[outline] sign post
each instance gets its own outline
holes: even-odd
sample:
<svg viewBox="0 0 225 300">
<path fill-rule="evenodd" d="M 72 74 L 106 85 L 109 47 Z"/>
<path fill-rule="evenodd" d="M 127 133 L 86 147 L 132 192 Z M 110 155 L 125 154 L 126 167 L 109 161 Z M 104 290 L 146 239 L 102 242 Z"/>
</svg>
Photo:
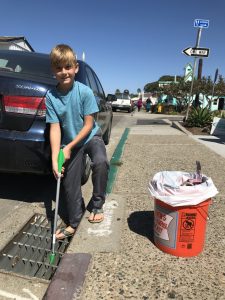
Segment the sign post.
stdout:
<svg viewBox="0 0 225 300">
<path fill-rule="evenodd" d="M 195 19 L 194 23 L 194 27 L 198 27 L 198 31 L 197 36 L 195 48 L 191 48 L 194 49 L 200 49 L 199 47 L 202 30 L 202 28 L 208 28 L 209 26 L 209 20 L 197 19 Z M 187 110 L 185 118 L 185 122 L 188 118 L 190 107 L 191 101 L 193 89 L 194 80 L 194 76 L 196 67 L 197 57 L 196 55 L 193 55 L 194 57 L 193 71 L 192 75 L 192 79 L 190 92 L 189 97 Z"/>
</svg>

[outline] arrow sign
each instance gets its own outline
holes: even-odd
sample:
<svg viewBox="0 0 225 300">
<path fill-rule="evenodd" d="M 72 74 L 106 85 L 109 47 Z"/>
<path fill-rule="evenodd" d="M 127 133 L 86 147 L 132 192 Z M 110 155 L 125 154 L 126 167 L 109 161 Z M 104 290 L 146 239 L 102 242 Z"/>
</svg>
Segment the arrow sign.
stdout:
<svg viewBox="0 0 225 300">
<path fill-rule="evenodd" d="M 202 57 L 208 57 L 209 55 L 209 50 L 211 49 L 207 48 L 197 48 L 189 47 L 185 49 L 182 52 L 187 55 L 189 56 Z"/>
</svg>

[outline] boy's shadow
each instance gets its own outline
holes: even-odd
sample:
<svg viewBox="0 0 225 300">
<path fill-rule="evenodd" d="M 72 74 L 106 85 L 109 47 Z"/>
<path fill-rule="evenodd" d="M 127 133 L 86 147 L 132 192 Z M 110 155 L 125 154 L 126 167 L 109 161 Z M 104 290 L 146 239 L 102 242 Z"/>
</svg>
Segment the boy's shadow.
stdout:
<svg viewBox="0 0 225 300">
<path fill-rule="evenodd" d="M 134 232 L 138 234 L 147 237 L 154 245 L 154 211 L 138 211 L 132 213 L 127 220 L 129 228 Z"/>
</svg>

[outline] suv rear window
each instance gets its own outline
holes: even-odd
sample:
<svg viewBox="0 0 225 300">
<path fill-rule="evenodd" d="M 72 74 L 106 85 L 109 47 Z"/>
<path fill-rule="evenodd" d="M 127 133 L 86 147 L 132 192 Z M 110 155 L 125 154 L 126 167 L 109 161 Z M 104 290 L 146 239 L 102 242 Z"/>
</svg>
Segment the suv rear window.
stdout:
<svg viewBox="0 0 225 300">
<path fill-rule="evenodd" d="M 129 100 L 130 98 L 128 94 L 118 93 L 117 92 L 116 96 L 118 99 L 122 99 Z"/>
</svg>

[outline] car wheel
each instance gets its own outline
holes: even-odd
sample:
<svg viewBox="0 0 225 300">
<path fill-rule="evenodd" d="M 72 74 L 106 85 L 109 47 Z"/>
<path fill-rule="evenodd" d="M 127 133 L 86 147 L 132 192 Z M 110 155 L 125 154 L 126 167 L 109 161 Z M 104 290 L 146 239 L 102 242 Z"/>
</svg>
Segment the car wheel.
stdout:
<svg viewBox="0 0 225 300">
<path fill-rule="evenodd" d="M 88 180 L 90 175 L 91 169 L 91 161 L 88 155 L 86 154 L 84 154 L 83 161 L 83 173 L 81 179 L 81 184 L 84 185 Z"/>
<path fill-rule="evenodd" d="M 132 112 L 131 111 L 130 107 L 128 110 L 128 113 Z"/>
<path fill-rule="evenodd" d="M 107 145 L 108 145 L 110 140 L 111 132 L 112 124 L 112 120 L 111 120 L 108 127 L 106 131 L 103 135 L 103 140 L 106 146 Z"/>
</svg>

